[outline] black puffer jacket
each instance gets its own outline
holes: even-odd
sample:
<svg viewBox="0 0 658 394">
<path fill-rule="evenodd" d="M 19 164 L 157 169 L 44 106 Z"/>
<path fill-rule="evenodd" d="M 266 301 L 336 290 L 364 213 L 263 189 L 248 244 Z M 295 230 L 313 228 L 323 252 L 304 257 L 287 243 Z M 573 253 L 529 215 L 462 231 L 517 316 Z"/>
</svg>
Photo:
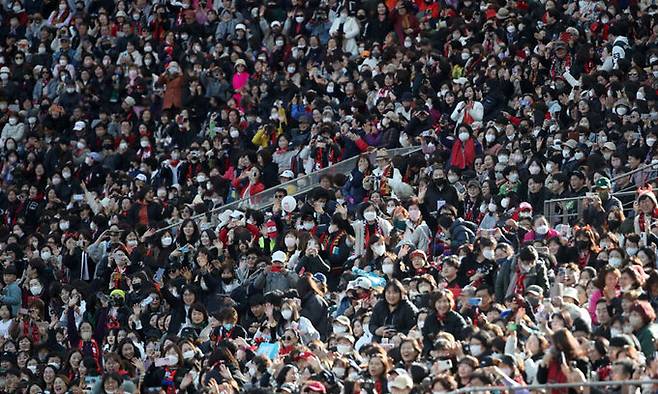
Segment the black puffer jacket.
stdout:
<svg viewBox="0 0 658 394">
<path fill-rule="evenodd" d="M 437 335 L 441 332 L 447 332 L 453 335 L 456 340 L 462 340 L 466 334 L 467 323 L 459 313 L 451 310 L 440 320 L 436 311 L 435 311 L 428 315 L 425 321 L 422 331 L 423 337 L 424 353 L 427 355 L 432 348 Z"/>
</svg>

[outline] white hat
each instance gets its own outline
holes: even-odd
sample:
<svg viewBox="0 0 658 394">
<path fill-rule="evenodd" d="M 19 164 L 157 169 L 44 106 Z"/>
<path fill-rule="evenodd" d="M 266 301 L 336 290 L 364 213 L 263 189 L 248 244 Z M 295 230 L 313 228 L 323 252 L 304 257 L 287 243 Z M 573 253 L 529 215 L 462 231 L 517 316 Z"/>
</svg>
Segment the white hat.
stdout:
<svg viewBox="0 0 658 394">
<path fill-rule="evenodd" d="M 578 290 L 572 287 L 565 287 L 563 293 L 563 298 L 568 297 L 572 298 L 575 302 L 579 303 L 578 294 Z"/>
<path fill-rule="evenodd" d="M 138 180 L 145 182 L 147 181 L 147 179 L 146 175 L 145 175 L 141 173 L 137 175 L 136 178 Z"/>
<path fill-rule="evenodd" d="M 295 210 L 297 204 L 296 199 L 292 196 L 285 196 L 281 201 L 281 206 L 283 210 L 287 213 L 289 213 Z"/>
<path fill-rule="evenodd" d="M 348 289 L 351 285 L 352 288 L 360 288 L 368 290 L 372 288 L 372 284 L 370 280 L 364 277 L 359 277 L 354 280 L 348 283 Z"/>
<path fill-rule="evenodd" d="M 117 19 L 118 17 L 122 17 L 126 18 L 127 16 L 127 14 L 123 11 L 121 10 L 117 12 L 116 15 Z"/>
<path fill-rule="evenodd" d="M 246 26 L 244 24 L 240 23 L 239 23 L 235 26 L 235 30 L 241 30 L 246 31 Z"/>
<path fill-rule="evenodd" d="M 73 130 L 76 131 L 80 131 L 85 129 L 86 125 L 84 121 L 76 121 Z"/>
<path fill-rule="evenodd" d="M 271 262 L 278 262 L 285 263 L 287 260 L 287 256 L 285 252 L 281 251 L 277 251 L 272 254 Z"/>
<path fill-rule="evenodd" d="M 395 378 L 391 383 L 391 387 L 397 388 L 400 389 L 412 389 L 414 385 L 413 380 L 409 374 L 405 372 L 404 374 L 398 374 Z"/>
<path fill-rule="evenodd" d="M 294 178 L 294 173 L 290 170 L 284 170 L 280 175 L 280 177 L 293 178 Z"/>
<path fill-rule="evenodd" d="M 238 219 L 242 218 L 243 214 L 242 212 L 238 210 L 235 210 L 231 212 L 230 217 L 233 219 Z"/>
<path fill-rule="evenodd" d="M 0 73 L 10 73 L 10 69 L 6 66 L 2 66 L 4 67 L 0 68 Z"/>
</svg>

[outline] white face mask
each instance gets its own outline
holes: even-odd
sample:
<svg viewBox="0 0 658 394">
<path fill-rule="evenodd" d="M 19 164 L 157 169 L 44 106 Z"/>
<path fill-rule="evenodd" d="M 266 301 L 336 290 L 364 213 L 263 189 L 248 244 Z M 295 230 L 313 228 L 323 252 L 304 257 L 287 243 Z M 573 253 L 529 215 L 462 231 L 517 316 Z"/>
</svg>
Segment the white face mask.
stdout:
<svg viewBox="0 0 658 394">
<path fill-rule="evenodd" d="M 282 47 L 284 45 L 284 41 L 282 40 L 276 40 L 276 44 L 278 47 Z"/>
<path fill-rule="evenodd" d="M 127 243 L 128 246 L 135 247 L 138 245 L 138 241 L 133 239 L 134 240 L 128 240 Z"/>
<path fill-rule="evenodd" d="M 282 316 L 285 320 L 289 320 L 292 316 L 292 310 L 288 309 L 282 309 L 281 314 Z"/>
<path fill-rule="evenodd" d="M 510 173 L 508 177 L 510 181 L 510 182 L 514 182 L 518 181 L 518 174 L 516 173 Z"/>
<path fill-rule="evenodd" d="M 383 255 L 386 251 L 386 249 L 385 245 L 379 244 L 375 244 L 372 246 L 372 250 L 376 257 L 377 256 L 378 257 Z"/>
<path fill-rule="evenodd" d="M 552 173 L 553 169 L 554 169 L 553 166 L 554 166 L 553 163 L 550 162 L 546 164 L 546 170 L 548 173 Z"/>
<path fill-rule="evenodd" d="M 460 132 L 458 136 L 460 140 L 460 141 L 465 142 L 469 137 L 469 133 L 467 132 Z"/>
<path fill-rule="evenodd" d="M 339 367 L 334 367 L 332 370 L 333 373 L 338 377 L 342 378 L 345 374 L 346 371 L 345 368 Z"/>
<path fill-rule="evenodd" d="M 628 247 L 626 250 L 628 255 L 631 256 L 635 256 L 637 254 L 638 250 L 638 248 L 634 247 Z"/>
<path fill-rule="evenodd" d="M 483 252 L 483 256 L 485 259 L 492 260 L 495 258 L 495 254 L 493 250 L 491 249 L 484 249 Z"/>
<path fill-rule="evenodd" d="M 568 159 L 571 155 L 571 151 L 568 149 L 564 149 L 562 152 L 562 154 L 563 158 Z"/>
<path fill-rule="evenodd" d="M 648 138 L 647 137 L 646 142 L 649 147 L 651 147 L 655 144 L 656 140 L 656 138 Z"/>
<path fill-rule="evenodd" d="M 535 231 L 539 234 L 542 235 L 548 234 L 547 233 L 549 229 L 547 225 L 540 225 L 539 227 L 538 225 Z"/>
<path fill-rule="evenodd" d="M 528 168 L 531 175 L 537 175 L 540 171 L 540 167 L 536 165 L 532 165 Z"/>
<path fill-rule="evenodd" d="M 616 268 L 620 267 L 622 263 L 622 259 L 618 257 L 611 257 L 608 259 L 608 263 L 613 267 Z"/>
<path fill-rule="evenodd" d="M 333 328 L 333 333 L 336 334 L 342 334 L 348 331 L 347 330 L 343 325 L 334 325 Z"/>
<path fill-rule="evenodd" d="M 292 237 L 286 237 L 284 241 L 286 246 L 289 248 L 295 247 L 296 245 L 296 239 Z"/>
<path fill-rule="evenodd" d="M 483 346 L 475 344 L 477 345 L 470 345 L 469 350 L 470 348 L 470 352 L 473 356 L 477 357 L 482 354 L 483 350 L 482 351 L 482 347 Z"/>
<path fill-rule="evenodd" d="M 302 23 L 304 21 L 304 17 L 302 16 L 297 16 L 299 17 L 295 17 L 295 21 L 298 23 Z"/>
<path fill-rule="evenodd" d="M 385 274 L 391 274 L 394 272 L 394 268 L 393 264 L 383 264 L 382 267 L 382 272 Z"/>
<path fill-rule="evenodd" d="M 492 134 L 488 134 L 485 136 L 485 140 L 489 143 L 490 143 L 494 142 L 496 137 L 494 137 L 496 136 Z"/>
<path fill-rule="evenodd" d="M 580 151 L 579 151 L 574 154 L 574 158 L 577 160 L 582 160 L 584 157 L 584 153 Z"/>
<path fill-rule="evenodd" d="M 189 350 L 183 353 L 183 357 L 186 361 L 187 360 L 194 358 L 195 354 L 196 353 L 192 350 Z"/>
<path fill-rule="evenodd" d="M 501 200 L 501 206 L 505 209 L 507 209 L 509 205 L 509 198 L 506 197 Z"/>
<path fill-rule="evenodd" d="M 497 205 L 494 203 L 489 203 L 488 206 L 488 210 L 493 213 L 494 211 L 495 213 L 497 209 Z"/>
<path fill-rule="evenodd" d="M 315 228 L 315 223 L 313 222 L 304 222 L 303 225 L 303 229 L 307 231 L 309 231 L 313 229 L 314 226 Z"/>
<path fill-rule="evenodd" d="M 372 211 L 365 211 L 363 214 L 365 220 L 370 221 L 371 221 L 375 220 L 377 216 L 376 212 Z"/>
<path fill-rule="evenodd" d="M 41 259 L 44 260 L 48 260 L 52 257 L 51 252 L 47 251 L 42 251 L 40 254 Z"/>
<path fill-rule="evenodd" d="M 36 296 L 40 294 L 41 294 L 42 290 L 43 289 L 41 285 L 36 285 L 34 286 L 30 286 L 30 291 L 32 294 L 32 295 Z"/>
<path fill-rule="evenodd" d="M 506 155 L 500 155 L 498 159 L 499 162 L 503 164 L 507 164 L 509 159 L 510 158 Z"/>
<path fill-rule="evenodd" d="M 340 354 L 348 354 L 351 350 L 352 347 L 349 345 L 339 344 L 335 347 L 337 347 L 337 352 Z"/>
<path fill-rule="evenodd" d="M 172 243 L 172 238 L 170 237 L 163 237 L 161 240 L 162 245 L 165 247 L 167 247 L 171 245 Z"/>
</svg>

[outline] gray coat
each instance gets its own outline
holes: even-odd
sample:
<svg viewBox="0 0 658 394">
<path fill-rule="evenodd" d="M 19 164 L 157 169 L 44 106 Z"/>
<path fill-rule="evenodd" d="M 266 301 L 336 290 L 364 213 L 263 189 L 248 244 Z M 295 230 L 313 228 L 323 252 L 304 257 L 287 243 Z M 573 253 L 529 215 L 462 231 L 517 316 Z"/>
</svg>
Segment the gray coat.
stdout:
<svg viewBox="0 0 658 394">
<path fill-rule="evenodd" d="M 262 289 L 265 294 L 274 290 L 278 290 L 285 291 L 295 287 L 299 277 L 296 273 L 291 271 L 279 272 L 268 272 L 262 271 L 254 280 L 254 286 L 258 289 Z"/>
</svg>

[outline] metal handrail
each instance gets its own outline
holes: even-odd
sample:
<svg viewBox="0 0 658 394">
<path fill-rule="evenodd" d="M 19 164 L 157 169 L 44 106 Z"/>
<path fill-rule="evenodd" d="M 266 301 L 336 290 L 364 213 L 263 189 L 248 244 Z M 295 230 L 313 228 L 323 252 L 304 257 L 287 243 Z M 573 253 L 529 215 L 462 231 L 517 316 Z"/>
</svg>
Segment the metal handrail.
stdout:
<svg viewBox="0 0 658 394">
<path fill-rule="evenodd" d="M 652 167 L 654 167 L 654 169 L 658 169 L 658 163 L 651 163 L 644 165 L 637 168 L 628 172 L 618 175 L 612 178 L 611 181 L 614 181 L 621 178 L 632 175 L 636 173 Z"/>
<path fill-rule="evenodd" d="M 457 394 L 473 392 L 479 392 L 495 390 L 504 391 L 531 390 L 541 390 L 567 388 L 590 387 L 617 386 L 619 385 L 623 386 L 632 385 L 639 386 L 651 384 L 652 385 L 658 384 L 658 379 L 654 379 L 650 380 L 635 380 L 613 381 L 588 381 L 580 383 L 560 383 L 540 384 L 511 386 L 491 386 L 465 387 L 449 392 L 451 394 Z"/>
<path fill-rule="evenodd" d="M 221 213 L 229 209 L 238 208 L 255 200 L 260 200 L 280 189 L 284 189 L 289 186 L 303 185 L 291 196 L 296 196 L 303 195 L 317 186 L 319 182 L 312 182 L 313 179 L 322 177 L 323 175 L 335 172 L 339 169 L 359 160 L 360 154 L 349 159 L 339 162 L 320 170 L 275 186 L 265 190 L 253 196 L 246 197 L 217 207 L 214 207 L 210 210 L 190 217 L 191 220 L 197 220 L 209 214 L 212 215 Z M 389 149 L 387 151 L 391 157 L 400 155 L 405 156 L 412 154 L 421 150 L 421 146 L 410 146 L 412 147 Z M 184 220 L 177 222 L 158 229 L 154 234 L 157 234 L 170 229 L 180 226 Z M 270 206 L 274 203 L 271 198 L 265 203 L 260 205 L 257 209 L 263 209 Z M 374 150 L 369 154 L 375 155 Z"/>
</svg>

